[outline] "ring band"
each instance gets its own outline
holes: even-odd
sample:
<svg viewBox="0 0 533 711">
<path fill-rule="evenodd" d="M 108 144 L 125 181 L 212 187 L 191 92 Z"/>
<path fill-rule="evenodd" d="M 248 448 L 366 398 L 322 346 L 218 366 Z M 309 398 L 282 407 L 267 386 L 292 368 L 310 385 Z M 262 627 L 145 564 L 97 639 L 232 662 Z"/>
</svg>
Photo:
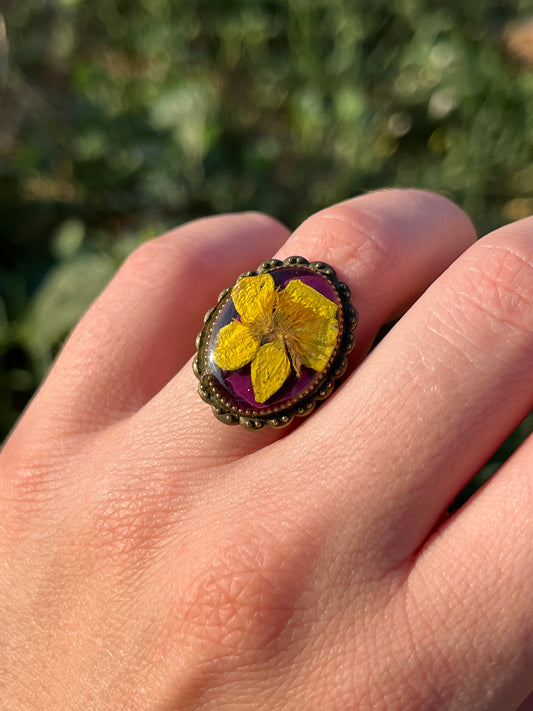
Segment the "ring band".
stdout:
<svg viewBox="0 0 533 711">
<path fill-rule="evenodd" d="M 220 295 L 217 305 L 206 313 L 202 330 L 197 339 L 197 354 L 193 362 L 194 371 L 199 380 L 199 393 L 203 400 L 212 406 L 215 418 L 229 425 L 239 424 L 249 430 L 288 425 L 294 418 L 309 415 L 318 404 L 329 396 L 347 368 L 347 355 L 353 349 L 355 341 L 353 333 L 359 316 L 351 301 L 350 288 L 338 279 L 334 269 L 323 262 L 309 262 L 304 257 L 293 256 L 283 261 L 272 259 L 262 263 L 256 271 L 248 271 L 241 275 L 234 286 L 226 288 Z"/>
</svg>

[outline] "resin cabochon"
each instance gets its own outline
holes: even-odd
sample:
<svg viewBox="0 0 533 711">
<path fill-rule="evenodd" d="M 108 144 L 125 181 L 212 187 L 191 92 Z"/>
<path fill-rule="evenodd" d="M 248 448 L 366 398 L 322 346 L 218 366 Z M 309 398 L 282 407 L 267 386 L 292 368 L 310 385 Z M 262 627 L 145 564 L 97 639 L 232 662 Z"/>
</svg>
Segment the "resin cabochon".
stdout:
<svg viewBox="0 0 533 711">
<path fill-rule="evenodd" d="M 230 295 L 226 302 L 215 311 L 213 324 L 205 346 L 204 375 L 211 375 L 211 383 L 215 386 L 220 398 L 241 414 L 253 415 L 281 411 L 290 406 L 314 390 L 324 377 L 325 370 L 318 372 L 302 366 L 300 377 L 292 370 L 284 385 L 265 403 L 259 403 L 255 400 L 251 381 L 250 364 L 236 371 L 225 371 L 220 369 L 213 360 L 213 355 L 219 330 L 236 319 L 241 320 Z M 340 298 L 334 286 L 328 278 L 307 267 L 297 266 L 276 268 L 268 271 L 272 277 L 277 288 L 283 289 L 289 282 L 297 279 L 314 289 L 338 306 L 339 333 L 337 344 L 332 354 L 330 362 L 335 358 L 342 337 L 343 317 Z"/>
</svg>

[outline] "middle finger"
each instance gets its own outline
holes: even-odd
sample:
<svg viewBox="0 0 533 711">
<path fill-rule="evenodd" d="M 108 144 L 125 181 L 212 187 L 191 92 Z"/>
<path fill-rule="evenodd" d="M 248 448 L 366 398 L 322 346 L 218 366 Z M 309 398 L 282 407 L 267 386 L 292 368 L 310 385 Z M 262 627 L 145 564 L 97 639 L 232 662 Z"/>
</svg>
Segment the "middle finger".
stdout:
<svg viewBox="0 0 533 711">
<path fill-rule="evenodd" d="M 425 540 L 459 492 L 526 415 L 533 405 L 533 309 L 533 217 L 503 228 L 478 241 L 437 280 L 398 323 L 347 382 L 332 403 L 328 403 L 295 434 L 290 447 L 280 442 L 275 454 L 291 471 L 291 481 L 282 495 L 287 502 L 304 485 L 313 490 L 308 471 L 300 465 L 306 446 L 320 438 L 321 449 L 316 471 L 324 471 L 329 456 L 334 463 L 324 481 L 315 481 L 313 495 L 337 500 L 339 518 L 349 521 L 349 537 L 368 551 L 379 549 L 381 560 L 394 565 L 411 555 Z M 350 432 L 357 432 L 357 437 L 346 436 Z"/>
</svg>

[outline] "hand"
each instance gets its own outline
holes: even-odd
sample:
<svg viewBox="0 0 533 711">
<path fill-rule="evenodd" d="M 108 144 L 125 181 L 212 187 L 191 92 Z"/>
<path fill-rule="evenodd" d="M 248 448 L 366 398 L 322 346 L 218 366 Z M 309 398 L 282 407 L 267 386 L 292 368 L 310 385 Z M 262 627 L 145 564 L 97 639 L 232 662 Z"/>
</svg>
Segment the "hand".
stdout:
<svg viewBox="0 0 533 711">
<path fill-rule="evenodd" d="M 533 404 L 533 221 L 528 219 L 501 229 L 477 242 L 469 218 L 443 197 L 412 191 L 385 191 L 348 201 L 310 217 L 292 236 L 275 220 L 256 214 L 229 215 L 193 222 L 139 248 L 75 329 L 48 378 L 4 448 L 0 462 L 0 705 L 4 711 L 229 709 L 400 711 L 512 711 L 533 691 L 533 441 L 527 441 L 474 498 L 450 518 L 444 515 L 451 501 L 526 414 Z M 360 317 L 351 375 L 320 409 L 292 430 L 250 432 L 218 423 L 198 396 L 190 362 L 204 313 L 241 272 L 276 254 L 282 258 L 295 254 L 331 263 L 350 286 Z M 367 356 L 380 325 L 405 313 L 385 339 Z"/>
</svg>

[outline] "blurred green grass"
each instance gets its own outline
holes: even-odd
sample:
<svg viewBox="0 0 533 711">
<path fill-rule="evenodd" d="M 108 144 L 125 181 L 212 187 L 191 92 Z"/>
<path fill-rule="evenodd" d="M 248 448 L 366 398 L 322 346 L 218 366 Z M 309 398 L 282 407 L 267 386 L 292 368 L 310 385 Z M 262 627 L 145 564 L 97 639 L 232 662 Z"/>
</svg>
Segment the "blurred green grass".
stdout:
<svg viewBox="0 0 533 711">
<path fill-rule="evenodd" d="M 309 214 L 333 202 L 384 186 L 418 186 L 448 194 L 472 215 L 480 234 L 533 211 L 533 3 L 515 0 L 506 2 L 452 0 L 444 6 L 429 0 L 330 0 L 199 2 L 181 0 L 3 0 L 0 18 L 0 437 L 5 436 L 38 385 L 71 327 L 128 253 L 144 240 L 191 218 L 226 211 L 253 209 L 269 212 L 293 227 Z M 502 447 L 480 477 L 486 477 L 533 428 L 529 418 Z"/>
</svg>

